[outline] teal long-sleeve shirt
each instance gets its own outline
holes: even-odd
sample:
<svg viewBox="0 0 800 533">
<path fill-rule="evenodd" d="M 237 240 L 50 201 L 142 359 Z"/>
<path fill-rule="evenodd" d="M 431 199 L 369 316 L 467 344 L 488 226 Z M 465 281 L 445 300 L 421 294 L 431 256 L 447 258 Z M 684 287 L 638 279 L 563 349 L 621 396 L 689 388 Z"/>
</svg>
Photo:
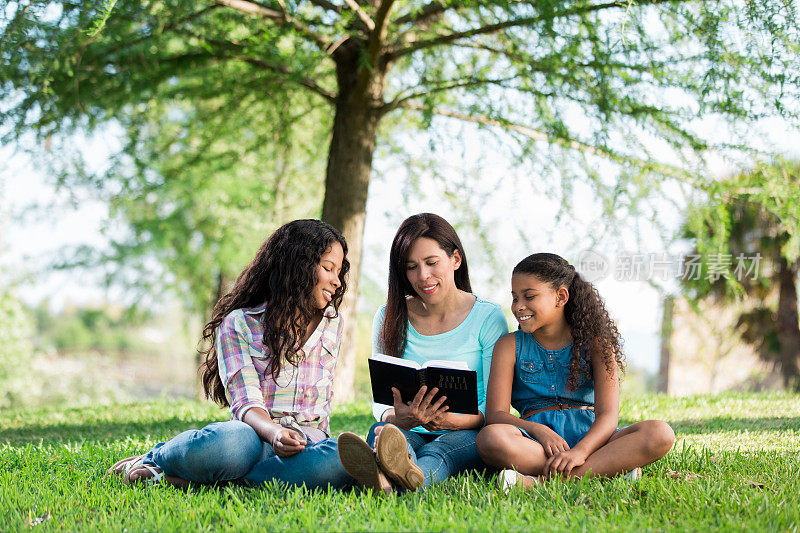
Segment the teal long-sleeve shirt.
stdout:
<svg viewBox="0 0 800 533">
<path fill-rule="evenodd" d="M 499 305 L 487 301 L 477 297 L 472 309 L 463 322 L 451 330 L 437 335 L 423 335 L 418 333 L 411 324 L 407 321 L 407 342 L 402 358 L 422 364 L 431 359 L 465 362 L 470 370 L 477 370 L 478 394 L 479 410 L 485 412 L 486 393 L 493 349 L 496 342 L 501 336 L 509 332 L 507 321 Z M 372 351 L 376 354 L 381 352 L 378 346 L 378 336 L 384 317 L 385 305 L 379 308 L 373 319 L 372 340 Z M 384 404 L 373 403 L 373 414 L 379 422 L 385 411 L 392 407 Z M 412 430 L 422 433 L 432 433 L 420 426 Z"/>
</svg>

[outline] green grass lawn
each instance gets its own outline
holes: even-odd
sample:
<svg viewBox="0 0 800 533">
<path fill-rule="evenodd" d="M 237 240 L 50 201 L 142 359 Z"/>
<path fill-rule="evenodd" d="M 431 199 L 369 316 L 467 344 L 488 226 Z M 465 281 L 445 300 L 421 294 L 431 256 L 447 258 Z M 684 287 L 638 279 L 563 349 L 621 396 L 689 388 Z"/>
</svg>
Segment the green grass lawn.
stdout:
<svg viewBox="0 0 800 533">
<path fill-rule="evenodd" d="M 622 424 L 649 418 L 661 418 L 671 423 L 678 436 L 675 447 L 665 459 L 646 469 L 644 480 L 634 483 L 615 480 L 550 481 L 534 492 L 504 496 L 496 489 L 492 477 L 457 477 L 425 493 L 381 498 L 354 492 L 316 492 L 270 485 L 260 489 L 224 488 L 198 488 L 185 491 L 169 487 L 127 487 L 118 479 L 104 476 L 105 469 L 119 458 L 136 453 L 183 430 L 226 418 L 224 412 L 212 405 L 195 402 L 159 401 L 110 407 L 0 412 L 0 531 L 34 530 L 102 530 L 119 531 L 206 530 L 373 531 L 510 530 L 580 531 L 585 530 L 755 530 L 796 531 L 800 525 L 800 396 L 785 394 L 731 394 L 713 397 L 672 398 L 649 396 L 623 401 Z M 337 409 L 331 424 L 335 434 L 348 430 L 365 433 L 372 421 L 368 403 L 356 403 Z"/>
</svg>

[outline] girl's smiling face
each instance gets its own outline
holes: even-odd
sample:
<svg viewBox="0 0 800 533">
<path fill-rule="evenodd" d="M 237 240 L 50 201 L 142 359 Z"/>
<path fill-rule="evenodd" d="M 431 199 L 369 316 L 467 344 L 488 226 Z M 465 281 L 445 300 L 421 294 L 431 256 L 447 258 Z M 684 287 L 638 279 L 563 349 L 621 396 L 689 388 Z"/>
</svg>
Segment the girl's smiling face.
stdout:
<svg viewBox="0 0 800 533">
<path fill-rule="evenodd" d="M 452 256 L 448 256 L 435 240 L 421 236 L 412 243 L 405 265 L 406 271 L 406 276 L 416 295 L 428 305 L 441 303 L 456 288 L 454 274 L 461 264 L 461 256 L 459 250 L 454 250 Z"/>
<path fill-rule="evenodd" d="M 559 324 L 564 318 L 564 306 L 570 295 L 564 286 L 555 291 L 550 284 L 541 281 L 533 274 L 516 273 L 512 275 L 512 302 L 511 309 L 522 330 L 527 333 L 531 333 L 543 327 Z"/>
<path fill-rule="evenodd" d="M 317 281 L 313 289 L 313 299 L 316 307 L 320 309 L 325 309 L 331 301 L 334 294 L 341 283 L 339 276 L 344 258 L 343 248 L 339 242 L 335 241 L 321 257 L 316 270 Z"/>
</svg>

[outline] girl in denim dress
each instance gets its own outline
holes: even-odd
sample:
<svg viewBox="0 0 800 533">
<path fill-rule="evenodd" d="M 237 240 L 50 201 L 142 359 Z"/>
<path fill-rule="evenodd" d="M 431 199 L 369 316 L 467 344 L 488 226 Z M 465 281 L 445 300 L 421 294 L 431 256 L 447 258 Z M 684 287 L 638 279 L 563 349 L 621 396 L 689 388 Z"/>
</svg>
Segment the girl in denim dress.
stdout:
<svg viewBox="0 0 800 533">
<path fill-rule="evenodd" d="M 514 268 L 512 276 L 512 310 L 520 329 L 501 338 L 495 345 L 487 391 L 486 415 L 487 425 L 477 436 L 477 447 L 480 455 L 487 464 L 504 469 L 497 480 L 504 490 L 519 484 L 528 489 L 545 476 L 611 476 L 628 473 L 634 478 L 641 475 L 640 468 L 661 458 L 670 450 L 674 440 L 672 428 L 662 421 L 650 420 L 617 429 L 619 413 L 619 374 L 623 369 L 620 335 L 615 324 L 609 317 L 602 299 L 592 284 L 582 279 L 573 266 L 556 254 L 540 253 L 525 258 Z M 518 418 L 509 413 L 512 406 L 522 415 Z"/>
</svg>

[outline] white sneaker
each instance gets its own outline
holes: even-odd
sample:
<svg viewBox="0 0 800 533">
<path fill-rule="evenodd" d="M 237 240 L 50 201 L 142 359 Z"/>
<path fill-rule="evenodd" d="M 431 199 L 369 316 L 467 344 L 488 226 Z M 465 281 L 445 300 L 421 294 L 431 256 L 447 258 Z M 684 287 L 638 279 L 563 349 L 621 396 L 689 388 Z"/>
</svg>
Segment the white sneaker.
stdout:
<svg viewBox="0 0 800 533">
<path fill-rule="evenodd" d="M 498 487 L 504 494 L 508 494 L 517 486 L 522 487 L 523 479 L 523 475 L 511 469 L 503 469 L 498 476 Z"/>
<path fill-rule="evenodd" d="M 643 476 L 642 469 L 639 467 L 637 467 L 632 470 L 623 474 L 623 479 L 630 482 L 633 482 L 641 480 Z"/>
</svg>

